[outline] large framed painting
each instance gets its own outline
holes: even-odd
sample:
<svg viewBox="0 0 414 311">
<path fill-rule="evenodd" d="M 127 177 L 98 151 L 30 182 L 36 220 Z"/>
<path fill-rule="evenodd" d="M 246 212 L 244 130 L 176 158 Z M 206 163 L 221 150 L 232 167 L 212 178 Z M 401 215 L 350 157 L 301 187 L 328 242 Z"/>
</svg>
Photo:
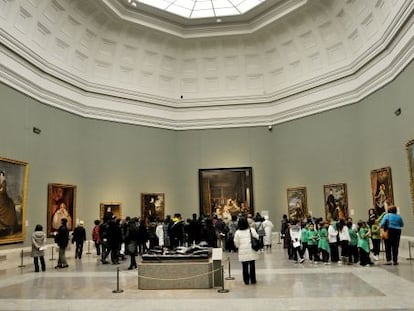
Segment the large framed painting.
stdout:
<svg viewBox="0 0 414 311">
<path fill-rule="evenodd" d="M 298 187 L 294 188 L 288 188 L 287 190 L 288 212 L 288 216 L 290 220 L 294 220 L 301 221 L 309 216 L 308 215 L 307 198 L 306 187 Z"/>
<path fill-rule="evenodd" d="M 25 225 L 27 194 L 28 171 L 29 167 L 28 163 L 5 158 L 0 158 L 0 244 L 23 242 L 25 235 Z"/>
<path fill-rule="evenodd" d="M 338 220 L 342 219 L 346 220 L 349 216 L 348 207 L 348 202 L 347 185 L 344 183 L 339 183 L 337 184 L 329 184 L 323 186 L 325 207 L 325 219 L 327 220 L 331 219 Z"/>
<path fill-rule="evenodd" d="M 165 215 L 164 216 L 165 210 L 165 193 L 141 193 L 141 217 L 145 220 L 143 221 L 149 222 L 153 221 L 157 219 L 164 219 Z"/>
<path fill-rule="evenodd" d="M 232 215 L 237 215 L 241 213 L 254 215 L 253 194 L 252 167 L 238 167 L 234 168 L 199 169 L 199 189 L 200 211 L 200 215 L 211 216 L 215 214 L 219 217 L 224 218 L 231 218 Z"/>
<path fill-rule="evenodd" d="M 122 219 L 122 215 L 121 202 L 101 202 L 100 205 L 100 218 L 101 222 L 105 220 L 110 219 L 114 216 L 118 219 Z"/>
<path fill-rule="evenodd" d="M 48 211 L 47 213 L 48 217 L 47 221 L 48 235 L 53 236 L 60 226 L 63 218 L 67 218 L 67 228 L 72 231 L 74 228 L 76 217 L 76 191 L 77 189 L 75 185 L 62 184 L 56 183 L 49 183 L 48 186 Z"/>
<path fill-rule="evenodd" d="M 411 197 L 412 209 L 413 215 L 414 213 L 414 140 L 410 140 L 406 145 L 407 154 L 408 158 L 409 175 L 410 189 Z"/>
<path fill-rule="evenodd" d="M 393 188 L 391 172 L 391 167 L 386 167 L 378 169 L 371 171 L 371 184 L 373 207 L 377 215 L 381 215 L 382 213 L 386 211 L 387 206 L 395 204 L 394 203 Z"/>
</svg>

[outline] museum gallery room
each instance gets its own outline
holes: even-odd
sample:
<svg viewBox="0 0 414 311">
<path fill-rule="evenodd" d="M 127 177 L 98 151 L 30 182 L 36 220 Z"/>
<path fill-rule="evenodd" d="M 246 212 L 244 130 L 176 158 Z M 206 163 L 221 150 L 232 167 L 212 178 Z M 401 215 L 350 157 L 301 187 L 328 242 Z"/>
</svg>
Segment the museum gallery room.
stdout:
<svg viewBox="0 0 414 311">
<path fill-rule="evenodd" d="M 0 290 L 0 310 L 213 310 L 219 308 L 235 310 L 414 310 L 414 124 L 414 35 L 414 0 L 0 0 Z M 292 254 L 288 238 L 294 230 L 281 225 L 284 214 L 291 222 L 302 221 L 302 233 L 314 223 L 318 229 L 318 248 L 323 237 L 323 221 L 334 219 L 339 227 L 342 220 L 350 220 L 349 230 L 357 233 L 359 252 L 365 250 L 373 264 L 351 263 L 343 253 L 340 261 L 319 262 L 303 244 Z M 251 249 L 249 237 L 247 251 L 255 256 L 256 279 L 246 286 L 242 253 L 227 248 L 234 241 L 229 231 L 217 231 L 218 223 L 229 229 L 229 223 L 251 213 L 257 223 L 271 222 L 274 226 L 264 234 L 266 248 L 256 252 Z M 144 241 L 140 253 L 125 243 L 110 246 L 109 265 L 96 249 L 93 234 L 96 219 L 100 222 L 99 237 L 105 245 L 104 224 L 117 231 L 126 223 L 138 223 L 145 232 L 166 227 L 156 243 Z M 174 248 L 173 225 L 189 228 L 193 216 L 202 227 L 213 228 L 215 245 L 191 239 L 188 231 Z M 404 220 L 400 231 L 388 220 L 383 224 L 390 237 L 379 237 L 380 222 L 388 216 Z M 68 246 L 61 245 L 62 219 L 67 218 Z M 86 231 L 86 238 L 77 245 L 73 229 Z M 389 245 L 397 245 L 398 254 L 391 262 L 388 256 Z M 392 236 L 396 229 L 401 233 L 398 246 Z M 168 248 L 165 232 L 171 234 L 171 244 Z M 46 241 L 39 245 L 35 241 L 39 235 Z M 75 252 L 83 245 L 82 256 Z M 42 267 L 39 273 L 38 256 Z"/>
</svg>

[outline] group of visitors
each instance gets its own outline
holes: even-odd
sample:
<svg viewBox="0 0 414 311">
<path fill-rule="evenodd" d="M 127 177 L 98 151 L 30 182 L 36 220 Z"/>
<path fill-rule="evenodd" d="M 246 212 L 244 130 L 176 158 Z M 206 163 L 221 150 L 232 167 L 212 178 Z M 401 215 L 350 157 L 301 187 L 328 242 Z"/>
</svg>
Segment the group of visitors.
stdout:
<svg viewBox="0 0 414 311">
<path fill-rule="evenodd" d="M 367 221 L 359 220 L 357 224 L 353 223 L 351 218 L 335 220 L 331 219 L 327 220 L 320 218 L 310 218 L 303 221 L 299 221 L 295 219 L 289 220 L 285 214 L 281 222 L 281 232 L 283 240 L 283 246 L 287 251 L 289 259 L 297 263 L 303 263 L 305 260 L 305 253 L 307 253 L 309 260 L 314 263 L 321 262 L 325 264 L 335 263 L 346 264 L 354 264 L 358 263 L 363 266 L 368 266 L 373 265 L 373 261 L 379 261 L 379 257 L 381 241 L 382 239 L 385 245 L 386 261 L 385 265 L 398 265 L 398 253 L 401 230 L 404 225 L 403 221 L 395 206 L 389 206 L 387 211 L 377 216 L 374 209 L 370 209 Z M 387 234 L 380 234 L 384 232 Z"/>
</svg>

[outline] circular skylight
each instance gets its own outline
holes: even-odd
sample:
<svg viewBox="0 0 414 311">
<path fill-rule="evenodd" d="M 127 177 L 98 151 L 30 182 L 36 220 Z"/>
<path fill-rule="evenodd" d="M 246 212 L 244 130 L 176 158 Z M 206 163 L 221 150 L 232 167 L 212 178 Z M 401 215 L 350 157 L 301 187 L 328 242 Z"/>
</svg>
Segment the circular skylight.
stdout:
<svg viewBox="0 0 414 311">
<path fill-rule="evenodd" d="M 141 3 L 181 16 L 185 18 L 192 19 L 231 16 L 243 14 L 267 0 L 128 0 L 131 6 L 137 7 Z"/>
</svg>

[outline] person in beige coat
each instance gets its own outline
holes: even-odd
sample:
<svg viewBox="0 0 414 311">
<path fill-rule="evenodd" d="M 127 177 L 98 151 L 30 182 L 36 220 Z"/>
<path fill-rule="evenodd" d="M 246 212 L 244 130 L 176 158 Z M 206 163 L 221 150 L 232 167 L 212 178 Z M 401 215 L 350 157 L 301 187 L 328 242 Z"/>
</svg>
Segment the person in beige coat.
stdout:
<svg viewBox="0 0 414 311">
<path fill-rule="evenodd" d="M 239 218 L 238 224 L 238 228 L 234 235 L 234 243 L 238 250 L 238 258 L 242 265 L 243 276 L 243 280 L 246 285 L 250 284 L 256 284 L 255 259 L 256 261 L 258 257 L 258 253 L 252 249 L 251 244 L 251 235 L 259 240 L 259 236 L 255 229 L 250 227 L 246 218 Z"/>
<path fill-rule="evenodd" d="M 35 229 L 32 235 L 32 247 L 31 256 L 32 256 L 34 260 L 35 272 L 39 272 L 39 260 L 40 260 L 42 272 L 46 270 L 44 255 L 45 255 L 46 243 L 46 235 L 43 231 L 43 229 L 42 225 L 38 224 L 39 225 L 36 225 Z"/>
</svg>

